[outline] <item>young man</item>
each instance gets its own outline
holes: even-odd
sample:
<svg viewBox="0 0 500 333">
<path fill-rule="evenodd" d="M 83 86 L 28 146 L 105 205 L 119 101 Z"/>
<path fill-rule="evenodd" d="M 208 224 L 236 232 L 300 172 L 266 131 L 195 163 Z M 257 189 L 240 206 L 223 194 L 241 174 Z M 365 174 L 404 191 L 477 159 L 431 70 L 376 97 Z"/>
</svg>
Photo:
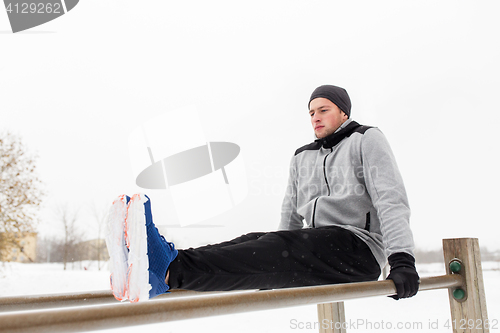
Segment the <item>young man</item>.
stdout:
<svg viewBox="0 0 500 333">
<path fill-rule="evenodd" d="M 107 242 L 112 264 L 111 283 L 114 296 L 121 301 L 128 298 L 131 302 L 146 300 L 173 289 L 184 289 L 202 291 L 247 289 L 268 289 L 376 280 L 388 260 L 392 270 L 388 278 L 394 281 L 397 291 L 396 299 L 410 297 L 417 293 L 419 277 L 415 269 L 413 251 L 413 239 L 409 224 L 410 211 L 404 185 L 388 142 L 378 128 L 359 125 L 350 118 L 351 104 L 349 96 L 343 88 L 327 85 L 318 87 L 312 94 L 309 103 L 309 113 L 317 140 L 297 150 L 291 162 L 289 180 L 282 208 L 282 216 L 278 232 L 251 233 L 223 243 L 178 251 L 159 234 L 152 221 L 151 204 L 147 196 L 138 193 L 131 198 L 124 195 L 115 200 L 111 209 Z"/>
</svg>

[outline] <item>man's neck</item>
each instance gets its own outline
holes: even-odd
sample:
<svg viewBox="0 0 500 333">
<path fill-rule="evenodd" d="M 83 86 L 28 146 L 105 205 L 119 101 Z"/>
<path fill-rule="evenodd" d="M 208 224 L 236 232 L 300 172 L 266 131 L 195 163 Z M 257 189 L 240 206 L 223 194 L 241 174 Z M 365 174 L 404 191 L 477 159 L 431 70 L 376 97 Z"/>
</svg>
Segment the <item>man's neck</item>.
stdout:
<svg viewBox="0 0 500 333">
<path fill-rule="evenodd" d="M 350 123 L 352 122 L 352 119 L 350 118 L 348 118 L 345 122 L 340 125 L 334 132 L 335 133 L 330 134 L 330 135 L 334 134 L 338 132 L 344 128 Z M 315 140 L 318 140 L 319 139 L 315 134 Z"/>
<path fill-rule="evenodd" d="M 349 119 L 343 123 L 335 132 L 321 139 L 316 139 L 315 141 L 320 143 L 324 148 L 331 148 L 336 145 L 352 132 L 356 127 L 361 125 Z"/>
<path fill-rule="evenodd" d="M 345 122 L 341 124 L 341 126 L 333 133 L 336 133 L 346 127 L 352 120 L 351 118 L 348 118 Z"/>
</svg>

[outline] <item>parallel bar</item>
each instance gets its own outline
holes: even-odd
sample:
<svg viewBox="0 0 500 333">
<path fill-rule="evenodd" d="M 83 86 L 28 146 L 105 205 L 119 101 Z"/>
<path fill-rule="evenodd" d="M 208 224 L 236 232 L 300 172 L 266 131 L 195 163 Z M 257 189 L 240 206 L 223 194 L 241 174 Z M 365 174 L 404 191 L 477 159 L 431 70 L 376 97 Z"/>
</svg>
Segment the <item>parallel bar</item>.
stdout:
<svg viewBox="0 0 500 333">
<path fill-rule="evenodd" d="M 205 296 L 201 294 L 197 297 L 156 300 L 135 304 L 125 303 L 110 305 L 103 305 L 73 309 L 58 309 L 6 314 L 0 314 L 0 326 L 3 332 L 75 332 L 122 327 L 211 316 L 289 307 L 301 305 L 343 301 L 350 299 L 391 295 L 396 294 L 396 288 L 391 280 L 380 281 L 282 289 L 259 291 L 249 291 Z M 421 279 L 420 290 L 427 290 L 456 287 L 461 286 L 463 282 L 461 275 L 446 275 Z"/>
<path fill-rule="evenodd" d="M 61 307 L 82 306 L 106 304 L 117 304 L 117 302 L 113 295 L 111 290 L 104 290 L 100 291 L 93 291 L 76 293 L 54 294 L 37 295 L 15 296 L 0 297 L 0 312 L 36 310 Z M 199 292 L 184 290 L 172 290 L 171 293 L 160 295 L 156 299 L 172 298 L 198 295 Z M 212 292 L 216 294 L 221 292 Z"/>
<path fill-rule="evenodd" d="M 108 303 L 115 299 L 110 289 L 109 291 L 99 291 L 78 293 L 37 295 L 15 296 L 0 297 L 0 312 L 5 311 L 32 310 L 36 309 L 56 307 L 62 307 L 74 305 L 84 305 Z"/>
</svg>

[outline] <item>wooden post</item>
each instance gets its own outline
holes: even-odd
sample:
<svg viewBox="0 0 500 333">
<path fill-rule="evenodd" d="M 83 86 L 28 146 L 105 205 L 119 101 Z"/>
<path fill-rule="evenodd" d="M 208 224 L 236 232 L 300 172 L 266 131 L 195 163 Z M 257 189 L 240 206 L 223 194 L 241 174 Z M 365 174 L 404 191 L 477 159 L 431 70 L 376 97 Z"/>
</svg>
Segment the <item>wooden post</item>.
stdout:
<svg viewBox="0 0 500 333">
<path fill-rule="evenodd" d="M 319 304 L 317 306 L 318 311 L 319 329 L 319 333 L 346 333 L 345 319 L 344 301 L 339 302 Z"/>
<path fill-rule="evenodd" d="M 448 326 L 452 328 L 454 333 L 470 332 L 473 333 L 480 332 L 484 333 L 489 332 L 489 323 L 487 315 L 486 303 L 481 264 L 479 243 L 477 238 L 461 238 L 457 239 L 443 239 L 443 250 L 447 274 L 459 274 L 463 276 L 465 282 L 462 288 L 465 294 L 455 288 L 449 288 L 449 295 L 451 314 L 451 321 Z M 461 264 L 458 272 L 453 272 L 450 268 L 450 262 L 455 260 Z"/>
</svg>

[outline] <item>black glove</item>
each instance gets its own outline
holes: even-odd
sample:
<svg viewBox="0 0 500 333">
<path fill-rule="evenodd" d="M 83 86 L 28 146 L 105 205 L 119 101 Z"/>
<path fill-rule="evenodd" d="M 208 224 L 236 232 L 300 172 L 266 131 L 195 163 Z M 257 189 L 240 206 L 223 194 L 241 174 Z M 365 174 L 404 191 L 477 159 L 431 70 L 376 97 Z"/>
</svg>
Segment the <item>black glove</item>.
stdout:
<svg viewBox="0 0 500 333">
<path fill-rule="evenodd" d="M 397 290 L 397 295 L 389 296 L 397 300 L 403 298 L 412 297 L 418 292 L 419 284 L 419 276 L 415 268 L 415 258 L 409 254 L 400 252 L 392 254 L 388 259 L 391 268 L 390 273 L 387 278 L 393 280 Z"/>
</svg>

